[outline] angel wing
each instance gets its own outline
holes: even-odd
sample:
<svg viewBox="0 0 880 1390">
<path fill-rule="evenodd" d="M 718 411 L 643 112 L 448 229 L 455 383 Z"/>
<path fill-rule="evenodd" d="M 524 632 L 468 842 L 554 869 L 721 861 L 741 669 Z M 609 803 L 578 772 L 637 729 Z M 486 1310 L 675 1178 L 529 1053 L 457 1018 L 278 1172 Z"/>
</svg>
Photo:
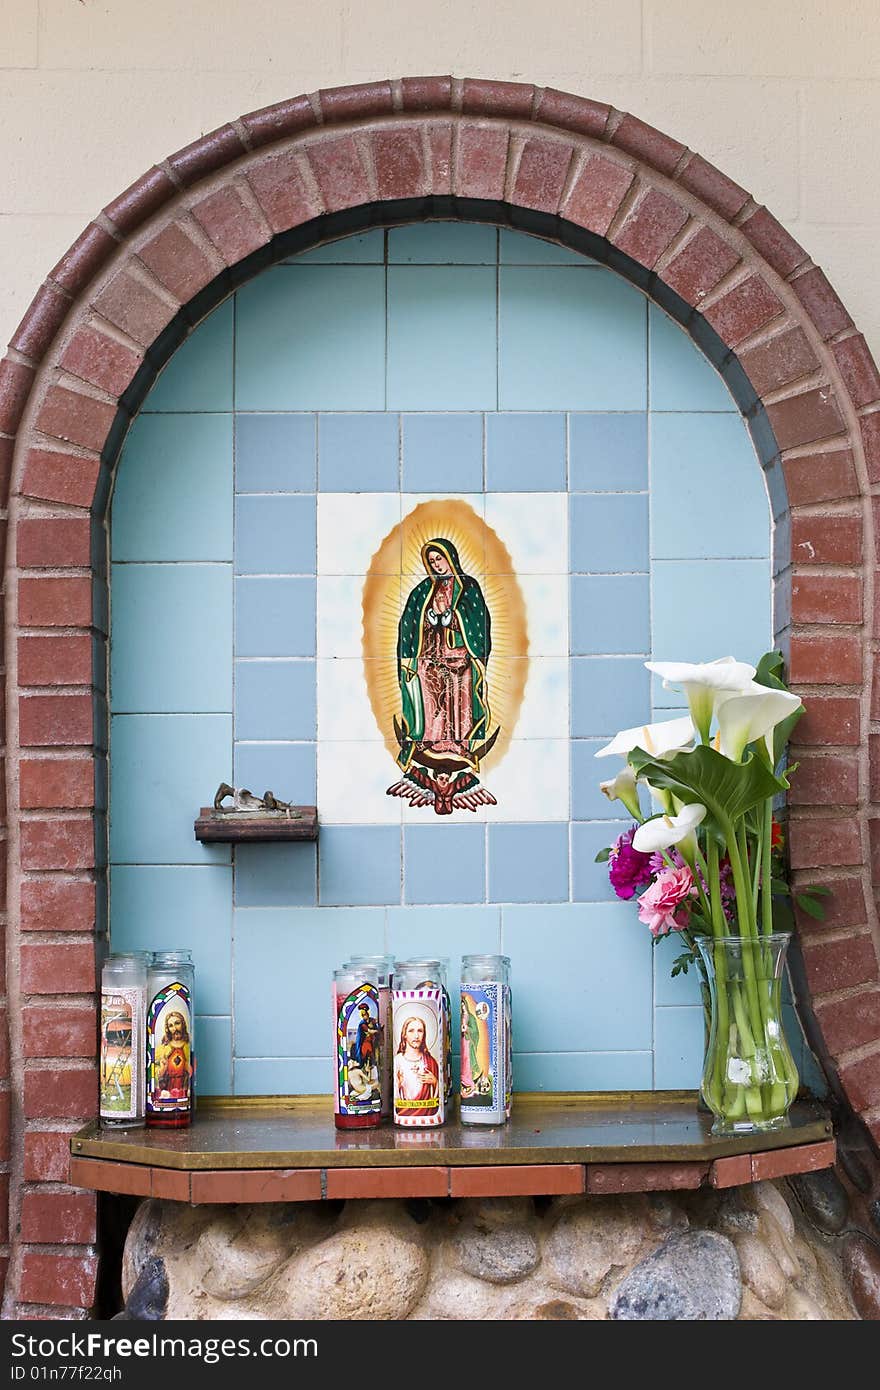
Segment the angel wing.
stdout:
<svg viewBox="0 0 880 1390">
<path fill-rule="evenodd" d="M 402 779 L 387 789 L 386 794 L 407 799 L 415 808 L 430 805 L 434 802 L 434 791 L 417 785 L 413 781 Z"/>
<path fill-rule="evenodd" d="M 497 805 L 497 800 L 485 787 L 478 785 L 469 790 L 457 792 L 452 796 L 452 805 L 458 809 L 467 809 L 475 812 L 478 805 Z"/>
</svg>

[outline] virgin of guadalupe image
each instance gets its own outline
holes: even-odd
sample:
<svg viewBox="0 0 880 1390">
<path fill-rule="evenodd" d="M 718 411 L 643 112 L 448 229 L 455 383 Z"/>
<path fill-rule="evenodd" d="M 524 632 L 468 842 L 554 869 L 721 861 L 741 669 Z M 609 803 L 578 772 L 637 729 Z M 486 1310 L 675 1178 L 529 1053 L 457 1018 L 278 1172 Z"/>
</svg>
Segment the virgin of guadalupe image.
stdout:
<svg viewBox="0 0 880 1390">
<path fill-rule="evenodd" d="M 446 537 L 428 539 L 419 552 L 427 575 L 409 593 L 398 627 L 397 670 L 402 713 L 393 720 L 403 778 L 388 788 L 388 794 L 408 799 L 416 807 L 431 805 L 437 815 L 451 814 L 454 809 L 476 810 L 477 806 L 497 801 L 478 779 L 480 763 L 495 743 L 500 728 L 490 732 L 491 718 L 487 671 L 491 650 L 491 616 L 478 581 L 463 571 L 456 546 Z"/>
</svg>

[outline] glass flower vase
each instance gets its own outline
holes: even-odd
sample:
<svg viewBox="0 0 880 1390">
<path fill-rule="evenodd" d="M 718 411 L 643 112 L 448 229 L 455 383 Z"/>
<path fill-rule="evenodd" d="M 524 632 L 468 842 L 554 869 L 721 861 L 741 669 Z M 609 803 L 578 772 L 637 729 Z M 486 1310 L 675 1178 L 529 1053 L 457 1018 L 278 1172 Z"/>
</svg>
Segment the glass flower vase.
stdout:
<svg viewBox="0 0 880 1390">
<path fill-rule="evenodd" d="M 715 1117 L 711 1132 L 721 1135 L 772 1131 L 788 1124 L 788 1112 L 798 1090 L 798 1073 L 783 1030 L 781 987 L 790 933 L 778 933 L 766 936 L 746 937 L 700 938 L 698 942 L 711 994 L 711 1020 L 700 1094 Z"/>
</svg>

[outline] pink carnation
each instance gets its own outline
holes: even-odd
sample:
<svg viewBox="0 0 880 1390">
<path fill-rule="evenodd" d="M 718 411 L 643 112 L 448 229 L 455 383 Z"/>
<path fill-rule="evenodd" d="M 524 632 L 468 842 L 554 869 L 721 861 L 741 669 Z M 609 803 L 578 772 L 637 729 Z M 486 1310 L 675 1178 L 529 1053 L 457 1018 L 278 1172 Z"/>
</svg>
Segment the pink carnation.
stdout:
<svg viewBox="0 0 880 1390">
<path fill-rule="evenodd" d="M 680 930 L 687 925 L 688 916 L 683 904 L 690 898 L 697 896 L 697 890 L 690 870 L 686 865 L 675 869 L 666 868 L 659 873 L 652 884 L 639 899 L 638 914 L 640 921 L 647 925 L 654 937 L 665 935 L 674 930 Z"/>
</svg>

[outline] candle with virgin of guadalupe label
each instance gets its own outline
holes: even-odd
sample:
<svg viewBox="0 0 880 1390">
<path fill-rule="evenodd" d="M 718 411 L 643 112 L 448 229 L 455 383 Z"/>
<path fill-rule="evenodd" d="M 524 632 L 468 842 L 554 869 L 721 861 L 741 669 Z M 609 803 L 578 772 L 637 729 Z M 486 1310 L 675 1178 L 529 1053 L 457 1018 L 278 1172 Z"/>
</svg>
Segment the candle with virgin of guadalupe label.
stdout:
<svg viewBox="0 0 880 1390">
<path fill-rule="evenodd" d="M 392 1110 L 392 1050 L 390 1045 L 391 1025 L 391 989 L 393 974 L 393 957 L 381 955 L 355 955 L 343 964 L 343 969 L 356 972 L 361 965 L 372 965 L 376 968 L 379 1003 L 379 1042 L 381 1107 L 380 1112 L 383 1119 L 390 1118 Z"/>
<path fill-rule="evenodd" d="M 338 1129 L 376 1128 L 381 1122 L 381 1020 L 377 965 L 357 963 L 334 970 L 333 991 L 335 1022 L 335 1058 L 334 1121 Z"/>
<path fill-rule="evenodd" d="M 426 961 L 395 962 L 392 999 L 393 1091 L 393 1116 L 395 1124 L 404 1127 L 435 1127 L 443 1124 L 447 1114 L 444 1080 L 446 1033 L 446 1011 L 443 988 L 439 978 L 439 962 L 427 962 L 433 968 L 426 977 Z"/>
<path fill-rule="evenodd" d="M 496 955 L 469 955 L 462 958 L 462 977 L 460 989 L 461 1065 L 461 1121 L 465 1124 L 502 1124 L 510 1115 L 511 1017 L 509 975 L 509 957 Z"/>
<path fill-rule="evenodd" d="M 117 953 L 109 955 L 102 967 L 100 1045 L 100 1123 L 102 1128 L 129 1128 L 144 1126 L 144 1032 L 146 1012 L 147 960 L 145 953 Z"/>
<path fill-rule="evenodd" d="M 146 1038 L 147 1073 L 146 1084 L 146 1122 L 148 1127 L 185 1127 L 191 1123 L 194 1104 L 195 1055 L 194 1038 L 194 969 L 190 951 L 180 950 L 154 953 L 147 980 L 147 1015 Z"/>
</svg>

